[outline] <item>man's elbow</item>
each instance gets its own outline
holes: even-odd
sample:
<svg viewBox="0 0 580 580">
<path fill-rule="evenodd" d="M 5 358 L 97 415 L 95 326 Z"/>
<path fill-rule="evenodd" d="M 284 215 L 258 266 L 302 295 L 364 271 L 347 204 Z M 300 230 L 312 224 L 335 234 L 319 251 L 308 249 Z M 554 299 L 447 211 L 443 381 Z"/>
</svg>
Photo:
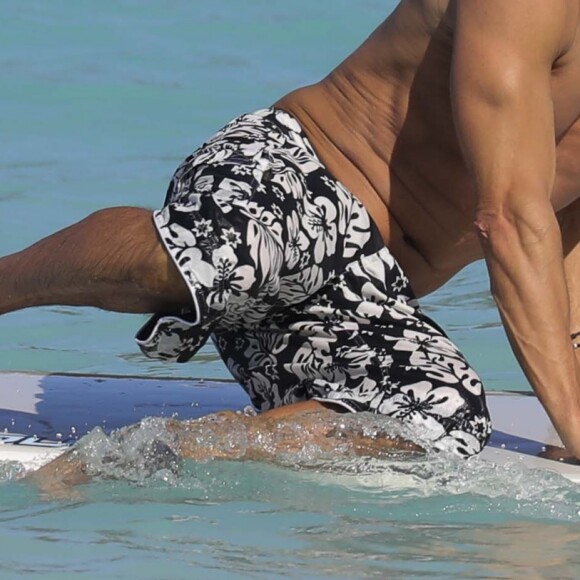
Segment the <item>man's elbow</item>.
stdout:
<svg viewBox="0 0 580 580">
<path fill-rule="evenodd" d="M 476 234 L 482 243 L 488 242 L 491 238 L 503 233 L 508 232 L 513 226 L 513 216 L 507 214 L 500 209 L 494 210 L 484 210 L 478 211 L 473 222 Z"/>
<path fill-rule="evenodd" d="M 520 207 L 511 207 L 507 205 L 492 209 L 478 210 L 473 222 L 474 229 L 483 247 L 491 249 L 496 248 L 514 249 L 518 246 L 529 246 L 543 243 L 553 232 L 558 231 L 557 220 L 550 204 L 538 203 L 530 203 Z"/>
<path fill-rule="evenodd" d="M 477 213 L 473 222 L 476 234 L 483 247 L 487 247 L 512 243 L 518 239 L 519 235 L 519 216 L 510 211 L 507 211 L 503 209 L 481 211 Z"/>
</svg>

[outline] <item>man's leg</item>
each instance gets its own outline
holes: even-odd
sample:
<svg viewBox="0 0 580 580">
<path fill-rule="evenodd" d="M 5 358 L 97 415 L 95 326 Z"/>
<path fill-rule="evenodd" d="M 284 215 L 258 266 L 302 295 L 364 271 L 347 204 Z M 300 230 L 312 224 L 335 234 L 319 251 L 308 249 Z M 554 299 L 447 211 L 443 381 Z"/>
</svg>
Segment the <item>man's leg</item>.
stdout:
<svg viewBox="0 0 580 580">
<path fill-rule="evenodd" d="M 357 422 L 354 414 L 341 415 L 335 406 L 316 401 L 305 401 L 286 406 L 254 416 L 248 416 L 230 411 L 219 412 L 193 420 L 180 421 L 173 419 L 166 422 L 168 442 L 152 446 L 148 460 L 155 462 L 164 459 L 173 462 L 177 458 L 198 461 L 221 460 L 246 460 L 279 463 L 298 458 L 309 447 L 312 459 L 339 457 L 343 460 L 360 456 L 385 459 L 423 453 L 422 449 L 413 443 L 391 436 L 388 429 L 383 427 L 379 418 L 371 424 L 367 419 L 364 425 Z M 66 452 L 38 470 L 27 474 L 27 480 L 34 483 L 51 498 L 70 497 L 70 487 L 86 483 L 100 474 L 91 470 L 91 461 L 81 446 Z M 127 428 L 125 434 L 130 437 L 131 433 L 140 427 L 136 424 Z"/>
<path fill-rule="evenodd" d="M 102 209 L 83 220 L 44 239 L 24 250 L 0 259 L 0 314 L 28 307 L 58 304 L 76 306 L 92 306 L 115 311 L 141 313 L 168 311 L 191 304 L 191 297 L 186 285 L 159 238 L 149 210 L 130 207 Z"/>
</svg>

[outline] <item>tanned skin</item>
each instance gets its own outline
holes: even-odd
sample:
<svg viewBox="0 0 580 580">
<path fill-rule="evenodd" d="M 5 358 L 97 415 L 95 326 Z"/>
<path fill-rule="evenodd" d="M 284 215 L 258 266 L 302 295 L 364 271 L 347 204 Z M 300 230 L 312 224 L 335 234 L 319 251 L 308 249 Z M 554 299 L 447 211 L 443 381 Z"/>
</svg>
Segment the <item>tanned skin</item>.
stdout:
<svg viewBox="0 0 580 580">
<path fill-rule="evenodd" d="M 472 261 L 486 259 L 491 289 L 516 357 L 571 455 L 580 458 L 580 373 L 570 334 L 580 330 L 580 39 L 578 35 L 580 4 L 578 0 L 403 0 L 363 45 L 319 83 L 290 93 L 275 104 L 296 116 L 329 170 L 364 203 L 419 297 L 434 291 Z M 185 286 L 153 230 L 150 213 L 136 208 L 112 208 L 98 213 L 20 253 L 0 259 L 0 313 L 43 304 L 85 305 L 130 312 L 168 311 L 192 302 Z M 333 413 L 337 410 L 312 401 L 276 409 L 269 416 L 301 422 L 311 413 Z M 269 421 L 267 413 L 254 421 Z M 118 254 L 131 240 L 130 249 Z"/>
</svg>

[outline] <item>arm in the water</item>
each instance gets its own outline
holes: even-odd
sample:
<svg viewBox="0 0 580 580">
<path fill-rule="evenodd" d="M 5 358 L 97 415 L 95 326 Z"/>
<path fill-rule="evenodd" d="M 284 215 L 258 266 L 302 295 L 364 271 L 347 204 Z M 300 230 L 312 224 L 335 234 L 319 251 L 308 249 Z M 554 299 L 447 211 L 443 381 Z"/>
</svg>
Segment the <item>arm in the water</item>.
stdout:
<svg viewBox="0 0 580 580">
<path fill-rule="evenodd" d="M 278 462 L 283 457 L 314 449 L 318 457 L 353 456 L 385 457 L 397 452 L 419 452 L 421 448 L 410 442 L 391 436 L 385 431 L 375 428 L 368 430 L 345 425 L 344 416 L 333 407 L 314 401 L 309 401 L 286 406 L 253 417 L 230 411 L 226 411 L 210 415 L 194 420 L 167 420 L 166 427 L 174 442 L 172 451 L 180 458 L 201 461 L 216 459 Z M 27 477 L 49 493 L 56 493 L 70 486 L 88 482 L 93 474 L 89 474 L 86 456 L 81 447 L 69 451 Z"/>
<path fill-rule="evenodd" d="M 463 0 L 456 3 L 457 17 L 452 75 L 452 96 L 458 133 L 466 161 L 471 171 L 478 203 L 475 224 L 480 237 L 490 276 L 491 288 L 515 355 L 569 451 L 580 458 L 580 390 L 579 371 L 570 339 L 570 305 L 564 270 L 561 234 L 551 202 L 555 168 L 555 131 L 551 84 L 552 66 L 575 36 L 577 15 L 567 13 L 574 8 L 572 3 L 560 1 L 547 4 L 541 0 L 485 0 Z"/>
</svg>

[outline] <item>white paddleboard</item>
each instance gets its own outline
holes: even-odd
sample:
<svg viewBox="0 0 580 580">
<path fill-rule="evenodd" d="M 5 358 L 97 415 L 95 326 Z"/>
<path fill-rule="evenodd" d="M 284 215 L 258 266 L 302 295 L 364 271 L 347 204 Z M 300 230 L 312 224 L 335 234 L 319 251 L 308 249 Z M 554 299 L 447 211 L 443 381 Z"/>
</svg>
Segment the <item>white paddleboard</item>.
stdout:
<svg viewBox="0 0 580 580">
<path fill-rule="evenodd" d="M 11 461 L 20 463 L 24 465 L 26 469 L 32 469 L 40 467 L 61 454 L 71 446 L 72 442 L 54 441 L 32 435 L 25 435 L 5 432 L 0 434 L 0 461 Z"/>
<path fill-rule="evenodd" d="M 138 422 L 142 418 L 155 416 L 188 419 L 227 409 L 240 409 L 249 404 L 249 399 L 239 385 L 228 381 L 215 382 L 198 379 L 185 379 L 65 374 L 44 375 L 29 373 L 0 372 L 0 461 L 17 461 L 27 470 L 36 469 L 61 454 L 77 440 L 97 426 L 108 431 Z"/>
<path fill-rule="evenodd" d="M 63 452 L 74 441 L 98 425 L 107 431 L 136 422 L 145 417 L 152 416 L 176 417 L 180 419 L 196 418 L 219 410 L 242 408 L 250 403 L 248 397 L 238 385 L 232 382 L 196 379 L 102 376 L 88 376 L 69 374 L 46 375 L 22 373 L 0 373 L 0 461 L 20 461 L 27 468 L 35 468 Z M 511 462 L 520 463 L 528 467 L 552 470 L 575 482 L 580 482 L 580 463 L 570 464 L 539 457 L 547 446 L 561 446 L 560 440 L 536 397 L 526 393 L 492 393 L 487 394 L 494 430 L 489 446 L 482 453 L 483 458 L 499 464 Z"/>
</svg>

